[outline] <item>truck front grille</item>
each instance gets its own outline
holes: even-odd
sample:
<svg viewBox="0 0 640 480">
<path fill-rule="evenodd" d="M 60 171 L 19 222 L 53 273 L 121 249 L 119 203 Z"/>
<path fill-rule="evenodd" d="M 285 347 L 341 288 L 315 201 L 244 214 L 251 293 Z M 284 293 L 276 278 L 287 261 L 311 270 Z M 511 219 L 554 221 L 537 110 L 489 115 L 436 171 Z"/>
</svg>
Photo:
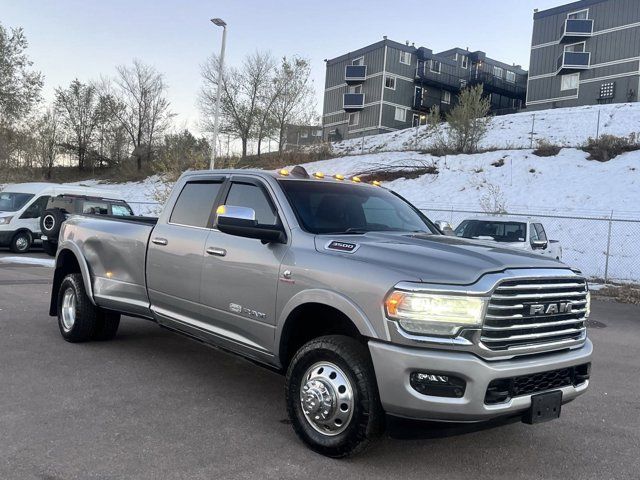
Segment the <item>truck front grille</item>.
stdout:
<svg viewBox="0 0 640 480">
<path fill-rule="evenodd" d="M 551 278 L 524 280 L 510 280 L 500 283 L 491 296 L 482 330 L 481 341 L 489 350 L 501 350 L 524 349 L 538 345 L 570 343 L 584 338 L 586 334 L 585 320 L 587 311 L 588 293 L 587 285 L 584 279 L 575 277 L 561 278 Z"/>
</svg>

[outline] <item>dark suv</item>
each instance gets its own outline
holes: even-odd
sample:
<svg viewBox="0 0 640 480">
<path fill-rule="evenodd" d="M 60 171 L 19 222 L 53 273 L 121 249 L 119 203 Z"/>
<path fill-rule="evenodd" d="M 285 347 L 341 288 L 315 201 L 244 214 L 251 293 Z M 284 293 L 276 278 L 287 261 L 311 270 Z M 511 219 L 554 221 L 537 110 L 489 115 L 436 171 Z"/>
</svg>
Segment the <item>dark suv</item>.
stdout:
<svg viewBox="0 0 640 480">
<path fill-rule="evenodd" d="M 42 236 L 43 248 L 46 253 L 52 256 L 56 254 L 59 233 L 62 223 L 71 215 L 100 215 L 121 217 L 134 215 L 133 211 L 127 203 L 122 200 L 80 195 L 65 194 L 50 198 L 44 211 L 40 219 L 40 225 Z"/>
</svg>

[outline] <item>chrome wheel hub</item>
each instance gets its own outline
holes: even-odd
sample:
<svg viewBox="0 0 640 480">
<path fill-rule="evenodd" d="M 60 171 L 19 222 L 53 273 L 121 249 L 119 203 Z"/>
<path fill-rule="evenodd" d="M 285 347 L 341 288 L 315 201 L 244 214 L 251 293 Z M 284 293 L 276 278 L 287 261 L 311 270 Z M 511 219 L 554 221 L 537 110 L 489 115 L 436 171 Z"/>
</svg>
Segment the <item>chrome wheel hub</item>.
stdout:
<svg viewBox="0 0 640 480">
<path fill-rule="evenodd" d="M 20 237 L 16 239 L 16 246 L 18 250 L 25 250 L 28 246 L 28 239 L 24 236 L 20 236 Z"/>
<path fill-rule="evenodd" d="M 353 388 L 348 378 L 340 368 L 329 362 L 319 362 L 310 367 L 304 375 L 301 383 L 300 396 L 301 407 L 307 421 L 315 430 L 325 435 L 332 436 L 343 432 L 348 426 L 353 415 L 354 405 Z"/>
<path fill-rule="evenodd" d="M 75 323 L 76 317 L 76 296 L 75 291 L 71 288 L 67 288 L 64 293 L 62 301 L 61 316 L 62 326 L 65 332 L 69 332 L 73 327 Z"/>
</svg>

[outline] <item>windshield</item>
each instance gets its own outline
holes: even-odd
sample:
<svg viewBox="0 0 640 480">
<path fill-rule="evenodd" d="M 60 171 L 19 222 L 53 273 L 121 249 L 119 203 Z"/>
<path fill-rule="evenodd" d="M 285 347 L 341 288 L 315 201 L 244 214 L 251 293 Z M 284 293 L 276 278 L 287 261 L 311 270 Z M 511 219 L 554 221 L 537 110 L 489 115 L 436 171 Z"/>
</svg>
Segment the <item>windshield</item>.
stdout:
<svg viewBox="0 0 640 480">
<path fill-rule="evenodd" d="M 0 211 L 9 212 L 14 212 L 19 210 L 26 205 L 27 202 L 35 196 L 31 194 L 12 192 L 0 192 Z"/>
<path fill-rule="evenodd" d="M 511 243 L 516 242 L 524 242 L 526 233 L 526 223 L 514 222 L 486 221 L 480 220 L 465 220 L 456 228 L 455 232 L 456 236 L 465 238 L 493 240 L 499 242 Z"/>
<path fill-rule="evenodd" d="M 437 230 L 426 217 L 402 198 L 384 189 L 376 187 L 367 187 L 360 185 L 289 180 L 280 180 L 283 189 L 288 198 L 301 225 L 306 231 L 316 234 L 357 234 L 376 231 L 403 231 L 436 234 Z"/>
</svg>

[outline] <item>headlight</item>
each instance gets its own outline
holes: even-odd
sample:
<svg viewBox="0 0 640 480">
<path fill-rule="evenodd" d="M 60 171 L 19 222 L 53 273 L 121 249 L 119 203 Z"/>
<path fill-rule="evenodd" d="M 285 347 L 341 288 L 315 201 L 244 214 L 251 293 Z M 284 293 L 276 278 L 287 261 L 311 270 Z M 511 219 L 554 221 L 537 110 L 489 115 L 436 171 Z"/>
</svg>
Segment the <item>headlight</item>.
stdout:
<svg viewBox="0 0 640 480">
<path fill-rule="evenodd" d="M 395 290 L 390 293 L 385 300 L 386 313 L 389 318 L 398 321 L 402 328 L 410 332 L 420 334 L 454 336 L 464 327 L 481 327 L 486 299 L 475 297 L 414 293 Z"/>
<path fill-rule="evenodd" d="M 13 217 L 11 216 L 6 216 L 4 217 L 0 217 L 0 225 L 5 225 L 9 224 Z"/>
</svg>

